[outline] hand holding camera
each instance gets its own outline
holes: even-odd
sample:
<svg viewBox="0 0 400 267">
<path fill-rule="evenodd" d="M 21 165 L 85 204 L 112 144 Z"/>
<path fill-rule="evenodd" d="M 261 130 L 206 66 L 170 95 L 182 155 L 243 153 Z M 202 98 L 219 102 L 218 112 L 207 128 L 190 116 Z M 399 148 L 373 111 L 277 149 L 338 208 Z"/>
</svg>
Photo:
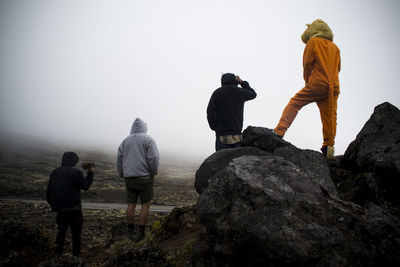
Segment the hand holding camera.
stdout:
<svg viewBox="0 0 400 267">
<path fill-rule="evenodd" d="M 243 80 L 237 75 L 236 74 L 236 79 L 239 84 L 241 85 L 243 82 Z"/>
<path fill-rule="evenodd" d="M 81 167 L 87 171 L 88 172 L 89 172 L 93 173 L 95 168 L 95 166 L 94 162 L 86 162 L 88 161 L 84 162 L 81 165 Z"/>
</svg>

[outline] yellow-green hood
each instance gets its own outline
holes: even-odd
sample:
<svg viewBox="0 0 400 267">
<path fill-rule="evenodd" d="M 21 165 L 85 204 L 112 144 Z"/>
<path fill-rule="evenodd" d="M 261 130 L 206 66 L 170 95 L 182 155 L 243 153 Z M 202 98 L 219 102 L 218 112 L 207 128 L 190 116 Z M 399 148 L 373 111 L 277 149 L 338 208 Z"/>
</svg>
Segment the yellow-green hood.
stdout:
<svg viewBox="0 0 400 267">
<path fill-rule="evenodd" d="M 302 35 L 301 38 L 304 43 L 306 43 L 312 38 L 316 37 L 320 37 L 333 41 L 333 33 L 331 29 L 329 27 L 327 23 L 326 23 L 321 19 L 316 19 L 316 20 L 311 23 L 313 24 L 307 24 L 307 28 Z"/>
</svg>

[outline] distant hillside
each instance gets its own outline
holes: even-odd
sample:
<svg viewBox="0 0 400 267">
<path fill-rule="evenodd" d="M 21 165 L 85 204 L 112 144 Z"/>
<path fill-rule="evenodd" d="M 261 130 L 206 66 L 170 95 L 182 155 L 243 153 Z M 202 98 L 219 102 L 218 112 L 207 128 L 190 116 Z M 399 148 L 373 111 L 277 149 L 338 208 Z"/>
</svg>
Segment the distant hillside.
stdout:
<svg viewBox="0 0 400 267">
<path fill-rule="evenodd" d="M 80 164 L 84 161 L 94 161 L 96 166 L 94 183 L 87 192 L 82 192 L 82 198 L 86 200 L 104 202 L 114 202 L 125 203 L 126 197 L 124 180 L 118 176 L 116 165 L 116 153 L 109 152 L 105 151 L 56 145 L 35 139 L 23 138 L 20 136 L 11 138 L 3 136 L 0 142 L 0 196 L 45 198 L 45 192 L 49 176 L 52 170 L 60 165 L 63 152 L 68 151 L 73 151 L 77 153 L 80 158 L 80 162 L 75 167 L 81 168 Z M 197 194 L 194 188 L 194 176 L 195 172 L 198 167 L 196 163 L 188 161 L 182 161 L 171 155 L 161 156 L 159 171 L 155 181 L 155 197 L 154 202 L 158 204 L 175 205 L 179 206 L 182 205 L 193 204 L 197 199 Z"/>
</svg>

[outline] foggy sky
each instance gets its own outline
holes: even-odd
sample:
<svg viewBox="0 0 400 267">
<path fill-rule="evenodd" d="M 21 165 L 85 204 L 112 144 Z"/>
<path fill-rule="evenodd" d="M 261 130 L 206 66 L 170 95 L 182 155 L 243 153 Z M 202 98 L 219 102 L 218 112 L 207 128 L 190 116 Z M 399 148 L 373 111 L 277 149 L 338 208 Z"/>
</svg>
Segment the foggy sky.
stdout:
<svg viewBox="0 0 400 267">
<path fill-rule="evenodd" d="M 129 133 L 133 120 L 138 116 L 148 123 L 149 133 L 156 141 L 161 153 L 166 152 L 184 157 L 188 156 L 205 157 L 214 152 L 215 137 L 206 120 L 206 108 L 212 92 L 220 86 L 221 72 L 233 72 L 249 82 L 258 94 L 256 99 L 245 104 L 244 129 L 249 125 L 274 128 L 290 98 L 304 86 L 302 60 L 304 46 L 300 38 L 307 24 L 318 18 L 325 20 L 334 32 L 334 41 L 341 51 L 342 69 L 339 75 L 341 88 L 338 104 L 338 122 L 336 142 L 336 154 L 342 154 L 370 116 L 375 106 L 387 100 L 400 108 L 400 97 L 398 81 L 400 66 L 399 42 L 400 38 L 400 1 L 295 1 L 215 1 L 163 0 L 130 1 L 80 0 L 59 1 L 47 0 L 0 0 L 0 131 L 14 135 L 24 134 L 61 144 L 101 147 L 115 151 L 120 143 Z M 322 143 L 322 128 L 316 103 L 303 107 L 284 138 L 300 148 L 319 150 Z"/>
</svg>

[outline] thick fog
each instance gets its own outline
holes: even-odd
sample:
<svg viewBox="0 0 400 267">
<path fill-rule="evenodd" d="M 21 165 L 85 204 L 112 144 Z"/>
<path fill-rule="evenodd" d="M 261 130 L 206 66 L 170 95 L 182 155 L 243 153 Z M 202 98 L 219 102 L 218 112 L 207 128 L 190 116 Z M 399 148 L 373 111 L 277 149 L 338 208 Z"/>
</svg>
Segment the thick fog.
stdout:
<svg viewBox="0 0 400 267">
<path fill-rule="evenodd" d="M 212 92 L 220 86 L 221 72 L 233 72 L 249 82 L 258 94 L 256 100 L 246 102 L 244 128 L 248 125 L 274 128 L 290 98 L 304 86 L 302 63 L 304 46 L 300 38 L 307 24 L 318 18 L 325 20 L 334 32 L 334 41 L 341 50 L 342 68 L 340 74 L 341 92 L 338 103 L 338 122 L 335 152 L 342 154 L 370 116 L 375 106 L 387 100 L 400 108 L 400 91 L 398 79 L 400 68 L 400 1 L 321 1 L 256 1 L 252 0 L 232 1 L 147 0 L 141 1 L 70 0 L 66 1 L 42 0 L 0 0 L 0 119 L 1 133 L 9 135 L 4 139 L 18 136 L 33 137 L 59 144 L 104 148 L 115 151 L 120 143 L 129 133 L 133 120 L 138 116 L 148 123 L 149 134 L 155 138 L 161 152 L 183 156 L 205 157 L 214 152 L 215 138 L 206 121 L 206 108 Z M 322 129 L 317 104 L 310 104 L 302 109 L 284 138 L 298 147 L 319 150 L 322 143 Z"/>
</svg>

